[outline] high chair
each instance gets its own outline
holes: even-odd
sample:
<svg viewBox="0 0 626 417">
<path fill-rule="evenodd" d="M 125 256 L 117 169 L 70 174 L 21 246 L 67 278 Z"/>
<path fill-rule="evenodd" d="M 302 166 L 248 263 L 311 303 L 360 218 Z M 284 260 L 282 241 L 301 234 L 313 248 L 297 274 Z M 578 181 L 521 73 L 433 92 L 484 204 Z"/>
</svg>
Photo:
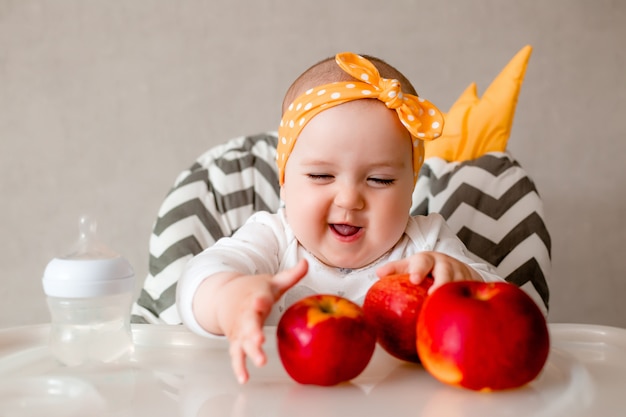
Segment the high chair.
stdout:
<svg viewBox="0 0 626 417">
<path fill-rule="evenodd" d="M 544 220 L 543 204 L 534 182 L 506 148 L 511 129 L 518 97 L 532 48 L 528 45 L 520 50 L 486 90 L 482 98 L 478 98 L 474 82 L 469 86 L 447 113 L 442 138 L 425 143 L 425 159 L 413 195 L 412 215 L 424 215 L 434 212 L 440 213 L 475 257 L 490 264 L 506 280 L 524 289 L 547 315 L 549 303 L 548 281 L 551 264 L 551 239 Z M 222 237 L 231 235 L 257 210 L 277 211 L 280 203 L 277 170 L 275 162 L 277 136 L 274 131 L 256 135 L 237 137 L 206 151 L 186 170 L 180 173 L 159 209 L 149 244 L 149 272 L 140 295 L 133 307 L 132 322 L 180 324 L 175 302 L 177 282 L 187 261 Z"/>
</svg>

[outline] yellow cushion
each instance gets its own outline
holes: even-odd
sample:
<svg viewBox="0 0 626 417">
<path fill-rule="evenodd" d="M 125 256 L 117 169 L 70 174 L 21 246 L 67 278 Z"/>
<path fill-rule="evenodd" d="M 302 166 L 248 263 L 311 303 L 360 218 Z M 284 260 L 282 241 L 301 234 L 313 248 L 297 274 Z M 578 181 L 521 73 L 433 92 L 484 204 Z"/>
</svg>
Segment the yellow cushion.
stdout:
<svg viewBox="0 0 626 417">
<path fill-rule="evenodd" d="M 445 116 L 445 124 L 442 136 L 434 141 L 425 142 L 425 158 L 439 157 L 447 161 L 463 161 L 475 159 L 489 152 L 505 152 L 512 125 L 518 97 L 532 50 L 531 46 L 527 45 L 518 52 L 494 80 L 485 92 L 482 98 L 478 98 L 475 83 L 470 84 L 453 105 Z"/>
</svg>

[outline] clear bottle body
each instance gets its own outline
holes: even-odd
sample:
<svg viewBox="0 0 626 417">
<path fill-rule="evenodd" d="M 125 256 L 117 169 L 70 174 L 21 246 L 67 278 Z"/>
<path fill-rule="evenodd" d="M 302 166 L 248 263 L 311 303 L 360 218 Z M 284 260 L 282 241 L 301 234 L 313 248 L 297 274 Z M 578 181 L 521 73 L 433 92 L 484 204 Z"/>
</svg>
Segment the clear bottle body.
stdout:
<svg viewBox="0 0 626 417">
<path fill-rule="evenodd" d="M 123 293 L 113 295 L 79 298 L 64 298 L 48 296 L 47 300 L 51 318 L 50 348 L 54 356 L 64 365 L 71 366 L 112 362 L 127 359 L 132 352 L 134 347 L 130 327 L 130 312 L 132 301 L 132 293 Z"/>
</svg>

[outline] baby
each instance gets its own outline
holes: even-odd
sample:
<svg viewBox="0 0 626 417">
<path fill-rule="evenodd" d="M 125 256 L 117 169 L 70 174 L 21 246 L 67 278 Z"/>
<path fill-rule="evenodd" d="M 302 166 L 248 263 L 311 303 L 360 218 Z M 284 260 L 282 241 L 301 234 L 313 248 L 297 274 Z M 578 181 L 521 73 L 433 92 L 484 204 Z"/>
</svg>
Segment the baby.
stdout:
<svg viewBox="0 0 626 417">
<path fill-rule="evenodd" d="M 438 214 L 410 217 L 412 194 L 424 156 L 423 141 L 439 137 L 443 127 L 443 115 L 433 104 L 418 97 L 412 85 L 400 72 L 380 59 L 343 53 L 318 63 L 303 73 L 288 89 L 283 105 L 283 115 L 278 133 L 277 159 L 282 206 L 277 213 L 257 212 L 231 237 L 220 240 L 190 261 L 178 285 L 177 303 L 183 323 L 195 332 L 206 335 L 224 335 L 229 339 L 232 367 L 239 382 L 244 384 L 249 378 L 245 358 L 257 366 L 265 364 L 263 325 L 276 324 L 283 310 L 299 299 L 314 293 L 333 293 L 361 303 L 368 289 L 380 276 L 406 272 L 416 284 L 430 274 L 434 280 L 431 292 L 446 282 L 462 280 L 501 281 L 487 265 L 470 258 L 464 246 Z"/>
</svg>

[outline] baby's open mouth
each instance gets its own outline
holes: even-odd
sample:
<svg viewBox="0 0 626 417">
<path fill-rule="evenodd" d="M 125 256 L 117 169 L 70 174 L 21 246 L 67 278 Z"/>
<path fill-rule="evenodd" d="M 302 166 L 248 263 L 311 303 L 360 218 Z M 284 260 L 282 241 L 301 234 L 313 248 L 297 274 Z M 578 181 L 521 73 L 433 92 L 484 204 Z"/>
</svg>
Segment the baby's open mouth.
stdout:
<svg viewBox="0 0 626 417">
<path fill-rule="evenodd" d="M 338 234 L 342 236 L 352 236 L 358 233 L 361 228 L 361 227 L 354 226 L 346 224 L 331 224 L 330 227 Z"/>
</svg>

